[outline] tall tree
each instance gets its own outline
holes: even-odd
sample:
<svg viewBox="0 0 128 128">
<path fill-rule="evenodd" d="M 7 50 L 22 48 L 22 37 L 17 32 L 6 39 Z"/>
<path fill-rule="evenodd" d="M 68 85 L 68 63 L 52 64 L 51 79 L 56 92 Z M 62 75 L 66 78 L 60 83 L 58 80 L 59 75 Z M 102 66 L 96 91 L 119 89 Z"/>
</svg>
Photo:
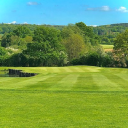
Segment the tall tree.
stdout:
<svg viewBox="0 0 128 128">
<path fill-rule="evenodd" d="M 90 42 L 92 46 L 93 45 L 97 45 L 98 43 L 99 42 L 100 42 L 99 38 L 97 38 L 97 37 L 93 32 L 93 31 L 92 27 L 86 26 L 86 24 L 82 22 L 77 22 L 79 23 L 74 24 L 79 27 L 80 30 L 82 30 L 83 35 L 85 43 L 87 43 Z M 88 42 L 87 41 L 88 38 Z"/>
<path fill-rule="evenodd" d="M 62 66 L 65 62 L 65 60 L 67 56 L 61 44 L 60 43 L 61 40 L 60 31 L 59 31 L 54 28 L 44 27 L 38 27 L 34 32 L 33 43 L 28 43 L 27 45 L 27 49 L 22 52 L 28 57 L 29 62 L 29 66 L 48 66 L 57 65 Z"/>
<path fill-rule="evenodd" d="M 128 68 L 128 30 L 126 30 L 126 31 L 118 35 L 114 43 L 114 56 L 116 64 L 116 66 L 122 67 L 126 67 L 127 66 Z"/>
<path fill-rule="evenodd" d="M 82 36 L 78 34 L 73 34 L 71 35 L 67 38 L 62 41 L 62 42 L 66 48 L 66 52 L 67 50 L 69 60 L 71 60 L 75 58 L 77 58 L 81 55 L 79 54 L 83 54 L 86 50 L 85 44 Z"/>
<path fill-rule="evenodd" d="M 37 27 L 35 31 L 34 32 L 33 41 L 38 42 L 39 43 L 48 41 L 50 44 L 51 48 L 55 49 L 56 50 L 60 47 L 61 49 L 61 43 L 60 45 L 61 39 L 60 31 L 54 28 L 50 27 L 40 26 L 42 27 Z"/>
<path fill-rule="evenodd" d="M 16 29 L 12 32 L 19 37 L 24 38 L 28 35 L 31 35 L 31 33 L 30 29 L 26 27 L 21 25 L 22 26 L 18 26 L 17 29 Z"/>
<path fill-rule="evenodd" d="M 124 57 L 128 56 L 128 30 L 126 30 L 126 31 L 118 35 L 116 39 L 115 38 L 114 47 L 115 53 L 116 53 L 121 56 L 126 56 Z"/>
</svg>

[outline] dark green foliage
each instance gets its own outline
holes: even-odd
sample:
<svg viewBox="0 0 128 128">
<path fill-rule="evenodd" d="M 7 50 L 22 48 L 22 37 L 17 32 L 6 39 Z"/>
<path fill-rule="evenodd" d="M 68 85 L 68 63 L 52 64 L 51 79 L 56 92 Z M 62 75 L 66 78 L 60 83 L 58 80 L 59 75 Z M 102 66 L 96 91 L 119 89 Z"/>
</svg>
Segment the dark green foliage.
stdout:
<svg viewBox="0 0 128 128">
<path fill-rule="evenodd" d="M 110 25 L 94 27 L 87 26 L 82 22 L 74 24 L 70 24 L 67 26 L 59 26 L 43 25 L 37 26 L 39 25 L 24 25 L 0 24 L 0 45 L 7 48 L 0 51 L 4 54 L 0 55 L 1 65 L 12 66 L 61 66 L 65 65 L 69 61 L 70 64 L 81 65 L 104 66 L 128 67 L 128 60 L 127 56 L 128 52 L 127 44 L 128 40 L 128 32 L 123 32 L 127 28 L 127 24 L 115 25 Z M 115 41 L 114 48 L 114 53 L 104 53 L 102 49 L 98 45 L 99 43 L 106 44 L 113 44 Z M 122 32 L 125 33 L 118 34 Z"/>
<path fill-rule="evenodd" d="M 80 22 L 75 24 L 75 25 L 79 27 L 83 32 L 84 36 L 87 36 L 91 38 L 94 36 L 93 29 L 91 27 L 85 26 L 87 25 L 82 22 Z"/>
<path fill-rule="evenodd" d="M 28 41 L 31 41 L 32 42 L 31 32 L 30 31 L 27 27 L 23 26 L 18 26 L 20 27 L 16 27 L 18 28 L 13 31 L 14 32 L 6 33 L 2 36 L 1 42 L 1 46 L 6 47 L 7 47 L 14 46 L 12 47 L 16 46 L 22 50 L 26 48 L 26 43 L 27 45 Z"/>
<path fill-rule="evenodd" d="M 112 54 L 112 53 L 107 52 L 109 53 L 105 53 L 101 51 L 100 50 L 100 49 L 98 49 L 96 50 L 94 50 L 89 52 L 84 55 L 83 55 L 76 59 L 73 59 L 71 62 L 71 64 L 76 65 L 88 65 L 93 66 L 108 67 L 113 67 L 115 65 L 114 60 Z M 100 51 L 96 51 L 98 50 L 99 50 Z"/>
<path fill-rule="evenodd" d="M 7 47 L 11 45 L 11 35 L 9 33 L 5 33 L 2 38 L 1 43 L 2 48 L 3 47 Z"/>
<path fill-rule="evenodd" d="M 28 65 L 28 61 L 26 56 L 21 53 L 16 53 L 12 55 L 6 59 L 5 60 L 5 64 L 3 65 L 8 66 L 12 66 L 17 67 L 22 66 L 26 67 L 25 66 L 27 67 Z"/>
<path fill-rule="evenodd" d="M 118 34 L 123 32 L 128 29 L 128 23 L 121 23 L 123 24 L 118 24 L 106 25 L 94 27 L 93 28 L 94 33 L 100 36 L 101 44 L 114 44 L 114 41 L 116 37 Z"/>
<path fill-rule="evenodd" d="M 29 66 L 56 66 L 54 65 L 63 66 L 65 63 L 65 61 L 67 57 L 65 52 L 63 51 L 60 50 L 62 49 L 59 49 L 55 51 L 56 47 L 55 49 L 53 49 L 48 41 L 44 42 L 38 43 L 30 43 L 27 45 L 27 49 L 23 51 L 23 54 L 27 56 L 29 62 Z"/>
<path fill-rule="evenodd" d="M 114 47 L 114 57 L 116 64 L 116 66 L 121 67 L 128 67 L 127 63 L 128 53 L 128 30 L 126 30 L 126 31 L 118 35 L 116 39 L 115 38 Z"/>
<path fill-rule="evenodd" d="M 80 30 L 82 30 L 82 34 L 84 38 L 85 42 L 85 43 L 89 43 L 87 42 L 91 43 L 91 45 L 94 45 L 92 46 L 97 45 L 100 43 L 100 39 L 97 37 L 98 36 L 94 34 L 92 27 L 86 26 L 86 24 L 82 22 L 81 22 L 74 24 L 78 27 L 79 27 Z M 87 40 L 88 37 L 88 41 Z"/>
<path fill-rule="evenodd" d="M 40 26 L 42 27 L 38 27 L 34 32 L 34 36 L 33 39 L 34 43 L 28 43 L 27 45 L 27 49 L 23 51 L 23 55 L 24 53 L 27 57 L 29 61 L 29 66 L 52 66 L 56 65 L 60 66 L 64 65 L 65 61 L 67 57 L 66 53 L 64 51 L 63 47 L 60 43 L 61 40 L 60 31 L 53 28 L 46 27 L 44 26 Z"/>
<path fill-rule="evenodd" d="M 7 51 L 2 47 L 0 47 L 0 66 L 4 65 L 4 62 L 7 56 Z"/>
<path fill-rule="evenodd" d="M 27 35 L 31 35 L 31 33 L 29 29 L 27 27 L 23 26 L 18 26 L 17 29 L 16 29 L 12 32 L 19 37 L 21 38 L 25 38 Z"/>
<path fill-rule="evenodd" d="M 50 42 L 51 47 L 54 48 L 54 49 L 59 47 L 61 39 L 60 31 L 54 28 L 47 27 L 43 26 L 39 27 L 38 26 L 34 32 L 33 41 L 40 43 L 41 42 L 46 42 L 46 41 Z"/>
</svg>

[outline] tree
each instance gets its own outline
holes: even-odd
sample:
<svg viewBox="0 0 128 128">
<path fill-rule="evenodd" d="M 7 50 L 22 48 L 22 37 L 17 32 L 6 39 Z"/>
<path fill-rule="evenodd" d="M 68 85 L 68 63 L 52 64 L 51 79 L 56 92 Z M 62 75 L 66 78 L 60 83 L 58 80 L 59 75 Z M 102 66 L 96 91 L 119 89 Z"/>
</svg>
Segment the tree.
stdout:
<svg viewBox="0 0 128 128">
<path fill-rule="evenodd" d="M 82 32 L 82 34 L 84 38 L 85 43 L 87 43 L 90 42 L 92 46 L 93 45 L 97 45 L 100 41 L 98 37 L 93 33 L 93 29 L 91 27 L 87 26 L 85 26 L 87 25 L 82 22 L 80 22 L 75 24 L 78 28 L 79 26 L 79 28 Z M 88 42 L 87 41 L 88 38 Z"/>
<path fill-rule="evenodd" d="M 62 65 L 66 64 L 66 61 L 65 63 L 67 56 L 65 52 L 60 50 L 61 49 L 56 50 L 58 49 L 55 50 L 53 49 L 48 41 L 44 42 L 37 43 L 39 42 L 32 43 L 28 43 L 27 45 L 27 49 L 23 51 L 23 54 L 28 58 L 29 62 L 29 66 L 55 66 L 53 65 L 64 66 Z"/>
<path fill-rule="evenodd" d="M 84 35 L 84 36 L 88 36 L 88 37 L 92 38 L 94 35 L 93 31 L 91 27 L 85 26 L 87 25 L 82 22 L 78 22 L 80 23 L 76 23 L 76 27 L 77 26 L 83 31 Z"/>
<path fill-rule="evenodd" d="M 0 65 L 2 66 L 6 57 L 7 53 L 7 51 L 2 47 L 0 47 Z"/>
<path fill-rule="evenodd" d="M 27 49 L 23 51 L 23 55 L 24 53 L 28 58 L 29 62 L 29 66 L 49 66 L 56 65 L 60 66 L 64 65 L 65 61 L 65 60 L 67 57 L 66 52 L 65 54 L 64 49 L 61 43 L 60 44 L 61 38 L 60 31 L 54 28 L 47 27 L 43 26 L 40 26 L 42 27 L 38 27 L 34 32 L 33 41 L 33 43 L 28 43 L 27 45 Z"/>
<path fill-rule="evenodd" d="M 27 35 L 31 35 L 30 29 L 26 28 L 28 27 L 22 26 L 18 26 L 17 29 L 16 29 L 12 32 L 19 37 L 21 38 L 25 38 Z"/>
<path fill-rule="evenodd" d="M 69 61 L 70 60 L 71 60 L 75 58 L 77 58 L 81 55 L 79 54 L 83 54 L 86 50 L 85 44 L 82 36 L 77 34 L 73 34 L 71 35 L 67 38 L 62 41 L 62 42 L 64 45 L 68 54 Z"/>
<path fill-rule="evenodd" d="M 128 30 L 125 31 L 125 32 L 118 35 L 114 43 L 114 48 L 115 52 L 119 55 L 122 55 L 126 57 L 128 54 Z"/>
<path fill-rule="evenodd" d="M 1 45 L 1 46 L 6 47 L 10 46 L 11 44 L 11 34 L 7 33 L 6 33 L 2 36 Z"/>
<path fill-rule="evenodd" d="M 126 62 L 128 59 L 128 30 L 126 30 L 126 31 L 118 35 L 114 43 L 114 56 L 115 60 L 118 64 L 118 66 L 125 67 L 126 67 Z"/>
<path fill-rule="evenodd" d="M 34 32 L 33 40 L 34 42 L 38 42 L 39 43 L 48 41 L 50 44 L 51 48 L 53 48 L 55 50 L 59 49 L 63 46 L 59 43 L 61 42 L 61 38 L 60 31 L 54 28 L 50 27 L 40 26 L 42 27 L 37 27 L 35 31 Z"/>
<path fill-rule="evenodd" d="M 61 35 L 63 39 L 70 37 L 72 34 L 78 34 L 82 36 L 83 34 L 83 33 L 79 28 L 79 27 L 75 25 L 69 24 L 69 25 L 63 28 L 61 32 Z"/>
</svg>

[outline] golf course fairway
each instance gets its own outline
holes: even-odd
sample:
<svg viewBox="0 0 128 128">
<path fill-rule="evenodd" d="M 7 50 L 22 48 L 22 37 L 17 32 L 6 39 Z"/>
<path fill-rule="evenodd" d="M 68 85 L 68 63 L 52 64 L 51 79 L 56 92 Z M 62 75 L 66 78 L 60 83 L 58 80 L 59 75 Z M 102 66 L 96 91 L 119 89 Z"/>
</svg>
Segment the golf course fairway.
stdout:
<svg viewBox="0 0 128 128">
<path fill-rule="evenodd" d="M 127 128 L 128 126 L 128 69 L 124 68 L 107 68 L 88 66 L 70 66 L 66 67 L 8 67 L 14 69 L 19 69 L 25 72 L 34 73 L 38 73 L 38 75 L 31 77 L 0 77 L 0 128 Z M 9 69 L 6 67 L 0 67 L 0 71 L 1 70 Z"/>
</svg>

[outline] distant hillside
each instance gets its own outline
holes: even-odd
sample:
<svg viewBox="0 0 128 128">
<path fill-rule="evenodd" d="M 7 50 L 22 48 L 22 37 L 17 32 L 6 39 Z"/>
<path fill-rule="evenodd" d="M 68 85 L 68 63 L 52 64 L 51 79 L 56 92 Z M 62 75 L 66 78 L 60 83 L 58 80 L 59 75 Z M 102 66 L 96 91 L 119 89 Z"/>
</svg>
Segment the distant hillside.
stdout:
<svg viewBox="0 0 128 128">
<path fill-rule="evenodd" d="M 4 24 L 2 23 L 2 24 L 0 24 L 0 34 L 8 33 L 11 32 L 16 29 L 17 27 L 21 25 L 28 27 L 33 32 L 37 26 L 40 26 L 35 24 Z M 46 25 L 44 24 L 44 25 L 42 25 L 42 26 L 54 27 L 61 30 L 64 26 L 63 25 Z M 41 25 L 40 25 L 41 26 Z"/>
<path fill-rule="evenodd" d="M 95 34 L 99 36 L 100 38 L 100 42 L 98 43 L 105 44 L 113 44 L 115 39 L 118 34 L 124 32 L 127 28 L 128 30 L 128 23 L 118 23 L 118 24 L 102 25 L 103 26 L 92 27 Z M 32 24 L 2 24 L 4 23 L 0 24 L 0 34 L 8 33 L 11 32 L 17 28 L 18 26 L 23 25 L 27 27 L 33 32 L 38 25 Z M 60 30 L 64 29 L 62 28 L 66 26 L 62 25 L 47 25 L 45 24 L 41 26 L 43 26 L 54 27 Z"/>
<path fill-rule="evenodd" d="M 128 27 L 128 23 L 120 23 L 116 24 L 111 24 L 111 26 L 121 26 Z"/>
<path fill-rule="evenodd" d="M 116 36 L 120 33 L 124 32 L 127 28 L 128 30 L 128 23 L 122 23 L 118 24 L 105 25 L 94 27 L 93 26 L 94 33 L 100 36 L 101 42 L 99 43 L 104 44 L 113 44 Z"/>
</svg>

